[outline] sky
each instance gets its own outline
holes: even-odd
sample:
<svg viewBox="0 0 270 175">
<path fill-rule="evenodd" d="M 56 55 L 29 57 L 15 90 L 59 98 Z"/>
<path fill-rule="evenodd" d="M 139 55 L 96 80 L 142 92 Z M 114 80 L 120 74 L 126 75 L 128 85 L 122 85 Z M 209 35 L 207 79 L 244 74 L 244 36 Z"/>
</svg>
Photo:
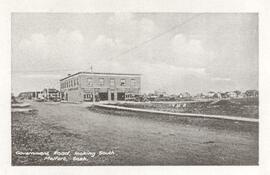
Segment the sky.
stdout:
<svg viewBox="0 0 270 175">
<path fill-rule="evenodd" d="M 59 88 L 59 80 L 67 75 L 82 71 L 90 71 L 91 65 L 94 72 L 137 73 L 142 74 L 142 92 L 147 93 L 156 90 L 163 90 L 169 93 L 178 94 L 182 92 L 189 92 L 193 94 L 211 91 L 222 91 L 258 89 L 258 15 L 254 13 L 13 13 L 11 21 L 12 71 L 12 92 L 16 94 L 23 91 L 41 90 L 45 88 Z"/>
</svg>

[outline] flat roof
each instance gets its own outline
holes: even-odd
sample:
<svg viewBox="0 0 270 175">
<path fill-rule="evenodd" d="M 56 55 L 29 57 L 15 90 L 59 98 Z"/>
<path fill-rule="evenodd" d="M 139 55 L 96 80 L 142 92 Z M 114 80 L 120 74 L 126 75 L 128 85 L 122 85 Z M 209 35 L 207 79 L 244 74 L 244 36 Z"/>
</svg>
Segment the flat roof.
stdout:
<svg viewBox="0 0 270 175">
<path fill-rule="evenodd" d="M 95 72 L 78 72 L 74 74 L 73 74 L 62 79 L 59 80 L 61 81 L 80 74 L 84 74 L 99 75 L 118 75 L 122 76 L 120 75 L 129 76 L 141 76 L 141 74 L 124 73 L 109 73 Z"/>
</svg>

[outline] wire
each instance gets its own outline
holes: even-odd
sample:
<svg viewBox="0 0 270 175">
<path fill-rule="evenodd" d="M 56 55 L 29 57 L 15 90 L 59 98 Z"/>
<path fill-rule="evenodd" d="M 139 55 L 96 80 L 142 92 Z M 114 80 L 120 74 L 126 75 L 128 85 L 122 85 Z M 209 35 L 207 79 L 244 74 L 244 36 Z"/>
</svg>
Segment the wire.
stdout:
<svg viewBox="0 0 270 175">
<path fill-rule="evenodd" d="M 153 37 L 145 41 L 144 41 L 137 45 L 127 50 L 122 52 L 119 54 L 115 56 L 110 58 L 110 60 L 114 59 L 127 54 L 134 50 L 139 48 L 144 45 L 149 43 L 154 40 L 159 38 L 164 35 L 186 24 L 196 18 L 202 15 L 203 14 L 199 14 L 195 15 L 191 17 L 183 22 L 175 26 L 174 26 L 168 30 L 166 30 L 166 31 L 156 35 L 156 36 Z M 91 68 L 86 69 L 88 70 Z"/>
<path fill-rule="evenodd" d="M 110 58 L 110 60 L 120 57 L 129 53 L 132 51 L 141 47 L 144 45 L 145 45 L 156 39 L 157 39 L 166 34 L 186 24 L 196 18 L 202 15 L 203 14 L 198 14 L 196 15 L 195 15 L 181 23 L 175 26 L 174 26 L 168 30 L 165 31 L 156 35 L 149 39 L 142 42 L 137 45 L 134 46 L 127 50 L 122 52 L 119 54 L 115 56 Z M 26 72 L 33 72 L 31 73 L 38 72 L 65 72 L 72 71 L 76 71 L 79 69 L 63 69 L 61 70 L 53 70 L 41 71 L 37 71 L 33 70 L 33 71 L 14 70 L 10 71 L 13 73 Z M 92 64 L 90 67 L 85 70 L 86 71 L 87 71 L 92 68 Z"/>
<path fill-rule="evenodd" d="M 157 35 L 145 41 L 144 41 L 137 45 L 123 52 L 116 56 L 117 57 L 124 55 L 135 49 L 139 48 L 139 47 L 144 45 L 164 35 L 174 30 L 179 27 L 184 25 L 185 24 L 189 22 L 196 17 L 197 17 L 202 14 L 197 14 L 199 15 L 195 15 L 187 20 L 186 20 L 182 23 L 173 27 L 168 30 Z M 115 58 L 116 57 L 112 57 L 111 59 Z"/>
</svg>

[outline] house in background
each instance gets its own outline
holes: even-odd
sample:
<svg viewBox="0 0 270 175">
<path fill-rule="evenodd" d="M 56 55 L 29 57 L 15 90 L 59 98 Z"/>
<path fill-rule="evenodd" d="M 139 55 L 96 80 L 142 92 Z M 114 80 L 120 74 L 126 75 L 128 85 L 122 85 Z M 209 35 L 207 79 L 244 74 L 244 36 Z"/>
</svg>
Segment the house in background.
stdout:
<svg viewBox="0 0 270 175">
<path fill-rule="evenodd" d="M 34 91 L 31 91 L 27 92 L 23 92 L 19 93 L 18 97 L 22 99 L 29 99 L 29 100 L 35 97 L 35 92 Z"/>
<path fill-rule="evenodd" d="M 191 94 L 188 92 L 184 92 L 183 94 L 183 98 L 191 98 Z"/>
<path fill-rule="evenodd" d="M 42 92 L 41 98 L 43 96 L 45 100 L 49 100 L 49 101 L 51 100 L 56 101 L 60 100 L 60 91 L 56 89 L 52 88 L 45 88 Z"/>
<path fill-rule="evenodd" d="M 218 99 L 222 98 L 222 93 L 220 92 L 218 92 L 214 94 L 213 98 L 218 98 Z"/>
<path fill-rule="evenodd" d="M 43 91 L 35 91 L 34 94 L 34 99 L 43 99 L 44 98 L 43 93 Z"/>
<path fill-rule="evenodd" d="M 183 92 L 185 93 L 181 93 L 177 96 L 180 98 L 191 98 L 191 94 L 188 92 Z"/>
<path fill-rule="evenodd" d="M 234 91 L 234 92 L 237 96 L 238 97 L 241 95 L 241 91 L 237 90 Z"/>
<path fill-rule="evenodd" d="M 245 93 L 247 97 L 258 97 L 259 95 L 259 94 L 258 90 L 247 90 Z"/>
<path fill-rule="evenodd" d="M 195 95 L 194 98 L 197 99 L 203 99 L 207 97 L 202 93 L 199 93 Z"/>
<path fill-rule="evenodd" d="M 231 92 L 227 92 L 228 97 L 231 98 L 237 98 L 238 95 L 237 94 L 235 91 L 229 91 Z"/>
<path fill-rule="evenodd" d="M 214 97 L 216 93 L 213 91 L 209 91 L 206 96 L 209 98 L 214 98 Z"/>
<path fill-rule="evenodd" d="M 155 90 L 154 93 L 156 96 L 161 97 L 166 96 L 166 91 L 162 90 L 158 89 L 160 90 Z"/>
</svg>

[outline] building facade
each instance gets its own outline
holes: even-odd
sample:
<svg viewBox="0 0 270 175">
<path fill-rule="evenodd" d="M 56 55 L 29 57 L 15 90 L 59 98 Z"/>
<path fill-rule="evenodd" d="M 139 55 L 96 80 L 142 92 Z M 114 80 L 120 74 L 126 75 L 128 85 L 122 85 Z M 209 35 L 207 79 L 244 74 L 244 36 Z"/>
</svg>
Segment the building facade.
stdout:
<svg viewBox="0 0 270 175">
<path fill-rule="evenodd" d="M 49 100 L 58 101 L 56 100 L 60 99 L 60 94 L 59 90 L 52 88 L 47 88 L 42 91 L 42 92 L 44 99 L 48 100 L 51 101 Z"/>
<path fill-rule="evenodd" d="M 33 98 L 35 98 L 35 92 L 30 91 L 28 92 L 22 92 L 17 96 L 20 98 L 25 99 L 29 99 L 29 100 Z"/>
<path fill-rule="evenodd" d="M 79 72 L 72 75 L 70 75 L 60 80 L 60 86 L 61 100 L 65 101 L 74 102 L 79 102 L 88 101 L 92 102 L 99 101 L 110 101 L 127 100 L 135 95 L 139 95 L 141 88 L 141 74 L 132 74 L 110 73 L 106 73 L 84 72 Z"/>
</svg>

